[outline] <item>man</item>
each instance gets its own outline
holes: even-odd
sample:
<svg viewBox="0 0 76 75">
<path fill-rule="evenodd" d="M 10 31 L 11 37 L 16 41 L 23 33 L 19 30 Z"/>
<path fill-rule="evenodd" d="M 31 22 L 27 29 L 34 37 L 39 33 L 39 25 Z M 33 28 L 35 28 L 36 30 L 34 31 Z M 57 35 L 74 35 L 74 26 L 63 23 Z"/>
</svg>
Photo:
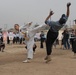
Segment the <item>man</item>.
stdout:
<svg viewBox="0 0 76 75">
<path fill-rule="evenodd" d="M 64 49 L 70 49 L 70 45 L 68 39 L 69 41 L 69 33 L 67 29 L 65 29 L 63 33 L 62 32 L 63 36 L 64 45 Z"/>
<path fill-rule="evenodd" d="M 17 24 L 15 27 L 15 29 L 19 31 L 20 29 L 21 31 L 24 35 L 25 37 L 25 41 L 27 48 L 27 57 L 25 61 L 23 61 L 23 63 L 27 63 L 31 61 L 33 58 L 33 51 L 34 41 L 34 37 L 37 32 L 41 32 L 43 30 L 48 26 L 44 24 L 43 24 L 36 27 L 34 26 L 36 25 L 32 25 L 32 21 L 31 23 L 28 23 L 28 24 L 21 27 L 20 28 Z M 27 33 L 27 31 L 28 31 L 28 32 Z"/>
<path fill-rule="evenodd" d="M 34 42 L 33 38 L 30 38 L 30 40 L 27 32 L 29 30 L 30 26 L 32 23 L 31 21 L 30 23 L 29 23 L 25 25 L 20 27 L 18 24 L 15 24 L 14 29 L 15 27 L 15 30 L 20 32 L 21 34 L 21 31 L 24 36 L 25 40 L 25 41 L 27 48 L 27 59 L 24 61 L 22 62 L 30 62 L 30 59 L 34 58 L 33 57 L 33 52 L 32 47 L 33 49 L 33 44 L 31 43 L 35 43 Z M 32 40 L 32 41 L 31 42 L 31 40 Z"/>
<path fill-rule="evenodd" d="M 41 31 L 40 38 L 40 48 L 44 48 L 43 44 L 45 41 L 45 36 L 44 31 Z"/>
<path fill-rule="evenodd" d="M 50 11 L 49 15 L 48 16 L 45 20 L 45 24 L 49 25 L 50 27 L 50 28 L 47 34 L 46 45 L 46 47 L 47 55 L 45 59 L 47 64 L 50 60 L 51 62 L 50 54 L 51 56 L 52 51 L 52 47 L 54 42 L 58 36 L 58 32 L 65 24 L 69 16 L 69 8 L 71 4 L 70 2 L 68 3 L 67 4 L 67 11 L 66 16 L 64 13 L 59 20 L 55 22 L 53 21 L 49 21 L 49 20 L 54 13 L 52 12 L 54 11 Z"/>
</svg>

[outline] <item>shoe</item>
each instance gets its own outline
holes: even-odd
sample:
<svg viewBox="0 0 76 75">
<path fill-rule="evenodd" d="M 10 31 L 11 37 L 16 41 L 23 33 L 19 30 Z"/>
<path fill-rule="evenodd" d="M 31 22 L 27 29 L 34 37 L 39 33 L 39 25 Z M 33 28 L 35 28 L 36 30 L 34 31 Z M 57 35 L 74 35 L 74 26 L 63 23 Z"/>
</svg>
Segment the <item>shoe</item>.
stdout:
<svg viewBox="0 0 76 75">
<path fill-rule="evenodd" d="M 51 60 L 50 56 L 47 56 L 46 63 L 50 62 Z"/>
<path fill-rule="evenodd" d="M 30 63 L 30 60 L 29 59 L 25 59 L 27 60 L 23 61 L 23 63 Z"/>
</svg>

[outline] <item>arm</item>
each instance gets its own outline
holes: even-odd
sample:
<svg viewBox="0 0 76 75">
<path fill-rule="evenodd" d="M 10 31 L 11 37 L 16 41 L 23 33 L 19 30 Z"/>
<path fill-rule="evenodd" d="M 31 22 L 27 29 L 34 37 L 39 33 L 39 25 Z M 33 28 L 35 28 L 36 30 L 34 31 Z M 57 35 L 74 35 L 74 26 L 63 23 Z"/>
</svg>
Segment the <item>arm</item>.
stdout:
<svg viewBox="0 0 76 75">
<path fill-rule="evenodd" d="M 46 22 L 50 17 L 51 19 L 51 17 L 54 13 L 55 12 L 51 11 L 50 12 L 46 19 L 45 20 L 45 24 Z"/>
<path fill-rule="evenodd" d="M 67 12 L 66 13 L 67 17 L 69 17 L 70 9 L 69 8 L 71 4 L 70 2 L 68 3 L 67 4 Z"/>
</svg>

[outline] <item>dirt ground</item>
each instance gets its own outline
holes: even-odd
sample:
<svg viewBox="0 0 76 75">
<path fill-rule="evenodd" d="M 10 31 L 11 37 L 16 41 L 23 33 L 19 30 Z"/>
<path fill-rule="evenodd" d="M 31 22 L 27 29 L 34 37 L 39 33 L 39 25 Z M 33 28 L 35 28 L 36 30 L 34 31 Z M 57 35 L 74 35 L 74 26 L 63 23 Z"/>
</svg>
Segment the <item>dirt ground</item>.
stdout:
<svg viewBox="0 0 76 75">
<path fill-rule="evenodd" d="M 40 49 L 39 42 L 36 43 L 38 47 L 37 46 L 36 53 L 34 56 L 34 59 L 30 62 L 32 63 L 23 63 L 22 60 L 23 62 L 26 58 L 27 51 L 24 47 L 26 46 L 24 45 L 6 45 L 5 51 L 4 52 L 0 52 L 0 75 L 76 75 L 76 60 L 73 55 L 73 52 L 70 50 L 63 50 L 59 48 L 61 47 L 57 46 L 56 50 L 54 47 L 53 50 L 52 54 L 51 56 L 52 60 L 51 62 L 46 64 L 44 58 L 46 55 L 46 51 L 45 47 L 42 49 Z"/>
</svg>

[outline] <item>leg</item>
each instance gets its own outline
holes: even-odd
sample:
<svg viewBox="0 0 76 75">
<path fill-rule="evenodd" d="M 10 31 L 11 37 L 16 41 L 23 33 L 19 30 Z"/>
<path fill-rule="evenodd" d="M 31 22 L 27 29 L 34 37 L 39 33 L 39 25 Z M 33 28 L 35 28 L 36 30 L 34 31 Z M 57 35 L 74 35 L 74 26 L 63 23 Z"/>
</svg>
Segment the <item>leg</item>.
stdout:
<svg viewBox="0 0 76 75">
<path fill-rule="evenodd" d="M 33 48 L 34 42 L 34 38 L 30 38 L 32 39 L 29 39 L 29 42 L 28 40 L 26 46 L 27 44 L 27 59 L 24 61 L 23 62 L 27 63 L 28 61 L 29 63 L 32 58 L 33 60 Z"/>
<path fill-rule="evenodd" d="M 64 49 L 67 49 L 66 42 L 67 42 L 65 38 L 64 40 Z"/>
<path fill-rule="evenodd" d="M 70 49 L 70 45 L 68 40 L 67 38 L 67 43 L 68 49 Z"/>
<path fill-rule="evenodd" d="M 43 48 L 43 39 L 41 39 L 40 48 Z"/>
<path fill-rule="evenodd" d="M 46 46 L 47 58 L 46 56 L 47 60 L 46 63 L 50 61 L 50 59 L 51 61 L 50 56 L 52 52 L 52 48 L 53 44 L 56 39 L 58 35 L 58 31 L 57 33 L 53 32 L 52 32 L 49 30 L 47 34 L 46 45 Z"/>
<path fill-rule="evenodd" d="M 74 56 L 76 59 L 76 39 L 74 39 L 73 42 L 73 49 L 72 47 L 73 50 L 72 51 L 74 52 Z"/>
<path fill-rule="evenodd" d="M 33 49 L 34 55 L 35 53 L 35 51 L 37 47 L 36 44 L 34 44 Z"/>
</svg>

